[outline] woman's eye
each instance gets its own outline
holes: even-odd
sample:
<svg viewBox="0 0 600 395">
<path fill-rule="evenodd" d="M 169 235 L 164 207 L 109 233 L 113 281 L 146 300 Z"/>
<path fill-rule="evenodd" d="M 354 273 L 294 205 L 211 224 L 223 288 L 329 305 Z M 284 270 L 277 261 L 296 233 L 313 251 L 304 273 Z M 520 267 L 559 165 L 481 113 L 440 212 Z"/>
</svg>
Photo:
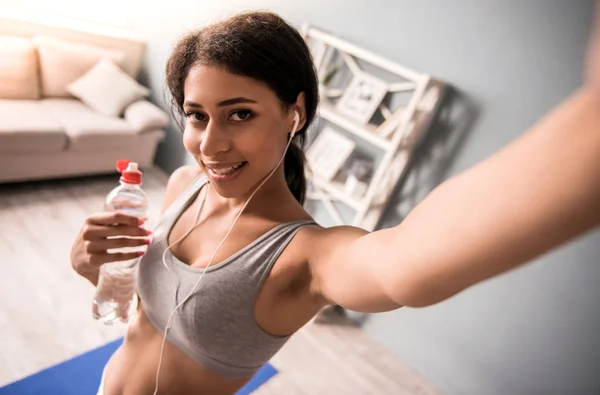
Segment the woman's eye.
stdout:
<svg viewBox="0 0 600 395">
<path fill-rule="evenodd" d="M 251 111 L 247 110 L 240 110 L 233 112 L 230 117 L 231 120 L 236 121 L 242 121 L 250 119 L 253 115 Z"/>
<path fill-rule="evenodd" d="M 194 112 L 192 113 L 187 113 L 185 116 L 193 121 L 203 122 L 206 120 L 206 116 L 203 114 L 198 112 Z"/>
</svg>

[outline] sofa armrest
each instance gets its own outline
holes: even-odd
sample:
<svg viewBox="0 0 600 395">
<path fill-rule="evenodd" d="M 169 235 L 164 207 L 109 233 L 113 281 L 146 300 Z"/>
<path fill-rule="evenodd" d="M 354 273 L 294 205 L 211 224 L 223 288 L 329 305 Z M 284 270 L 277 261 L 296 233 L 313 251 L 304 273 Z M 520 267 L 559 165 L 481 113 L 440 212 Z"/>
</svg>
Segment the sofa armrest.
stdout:
<svg viewBox="0 0 600 395">
<path fill-rule="evenodd" d="M 124 112 L 124 119 L 136 129 L 138 133 L 153 130 L 162 129 L 168 125 L 170 119 L 168 114 L 155 105 L 145 100 L 141 100 L 133 103 L 126 108 Z"/>
</svg>

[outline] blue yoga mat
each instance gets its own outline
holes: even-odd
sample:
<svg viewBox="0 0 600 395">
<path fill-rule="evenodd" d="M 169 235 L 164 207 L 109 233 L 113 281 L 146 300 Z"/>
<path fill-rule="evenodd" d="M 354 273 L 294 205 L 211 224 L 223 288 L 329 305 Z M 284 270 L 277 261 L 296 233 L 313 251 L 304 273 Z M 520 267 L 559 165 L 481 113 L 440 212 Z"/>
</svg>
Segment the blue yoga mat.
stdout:
<svg viewBox="0 0 600 395">
<path fill-rule="evenodd" d="M 111 356 L 124 341 L 120 339 L 106 345 L 44 370 L 23 379 L 0 388 L 0 395 L 96 395 L 101 378 L 103 368 Z M 271 365 L 267 364 L 235 395 L 248 395 L 276 374 L 277 370 Z"/>
</svg>

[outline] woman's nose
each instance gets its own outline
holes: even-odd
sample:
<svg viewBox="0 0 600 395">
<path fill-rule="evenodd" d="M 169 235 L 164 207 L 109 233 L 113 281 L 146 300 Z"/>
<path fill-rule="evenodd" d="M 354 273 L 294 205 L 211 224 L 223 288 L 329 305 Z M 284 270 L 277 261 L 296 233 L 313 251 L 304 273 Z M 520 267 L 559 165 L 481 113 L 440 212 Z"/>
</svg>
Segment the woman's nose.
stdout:
<svg viewBox="0 0 600 395">
<path fill-rule="evenodd" d="M 222 152 L 227 152 L 230 148 L 230 142 L 226 133 L 221 126 L 210 120 L 201 136 L 199 148 L 203 156 L 210 157 Z"/>
</svg>

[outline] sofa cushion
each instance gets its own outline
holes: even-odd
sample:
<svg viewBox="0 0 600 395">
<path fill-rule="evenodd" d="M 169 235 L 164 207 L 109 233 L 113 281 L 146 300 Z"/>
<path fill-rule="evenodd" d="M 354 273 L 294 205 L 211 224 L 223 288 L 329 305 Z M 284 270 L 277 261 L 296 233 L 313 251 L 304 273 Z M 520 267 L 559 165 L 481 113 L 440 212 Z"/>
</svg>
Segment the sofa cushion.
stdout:
<svg viewBox="0 0 600 395">
<path fill-rule="evenodd" d="M 133 126 L 135 127 L 138 132 L 142 132 L 161 129 L 167 126 L 169 122 L 169 115 L 155 105 L 145 100 L 141 100 L 131 104 L 125 109 L 124 116 L 125 120 Z"/>
<path fill-rule="evenodd" d="M 0 100 L 0 152 L 51 152 L 64 150 L 67 146 L 68 138 L 63 129 L 60 122 L 45 108 L 41 106 L 40 101 L 34 100 Z"/>
<path fill-rule="evenodd" d="M 69 138 L 69 150 L 86 151 L 92 151 L 107 150 L 121 147 L 127 145 L 135 144 L 138 136 L 134 127 L 122 119 L 103 115 L 96 112 L 80 101 L 75 99 L 44 99 L 40 101 L 42 107 L 58 119 Z"/>
<path fill-rule="evenodd" d="M 71 42 L 49 37 L 38 36 L 33 39 L 34 44 L 37 46 L 39 57 L 42 94 L 43 97 L 61 97 L 70 98 L 74 97 L 66 90 L 67 85 L 76 80 L 83 75 L 102 59 L 108 58 L 120 67 L 123 63 L 126 55 L 121 51 L 114 50 L 83 44 Z"/>
<path fill-rule="evenodd" d="M 91 69 L 81 77 L 67 86 L 67 91 L 82 101 L 96 111 L 104 115 L 116 117 L 120 117 L 128 105 L 147 96 L 150 92 L 149 90 L 138 83 L 108 59 L 102 59 Z"/>
<path fill-rule="evenodd" d="M 37 54 L 35 47 L 29 38 L 6 36 L 0 36 L 0 99 L 39 99 L 40 95 Z"/>
</svg>

